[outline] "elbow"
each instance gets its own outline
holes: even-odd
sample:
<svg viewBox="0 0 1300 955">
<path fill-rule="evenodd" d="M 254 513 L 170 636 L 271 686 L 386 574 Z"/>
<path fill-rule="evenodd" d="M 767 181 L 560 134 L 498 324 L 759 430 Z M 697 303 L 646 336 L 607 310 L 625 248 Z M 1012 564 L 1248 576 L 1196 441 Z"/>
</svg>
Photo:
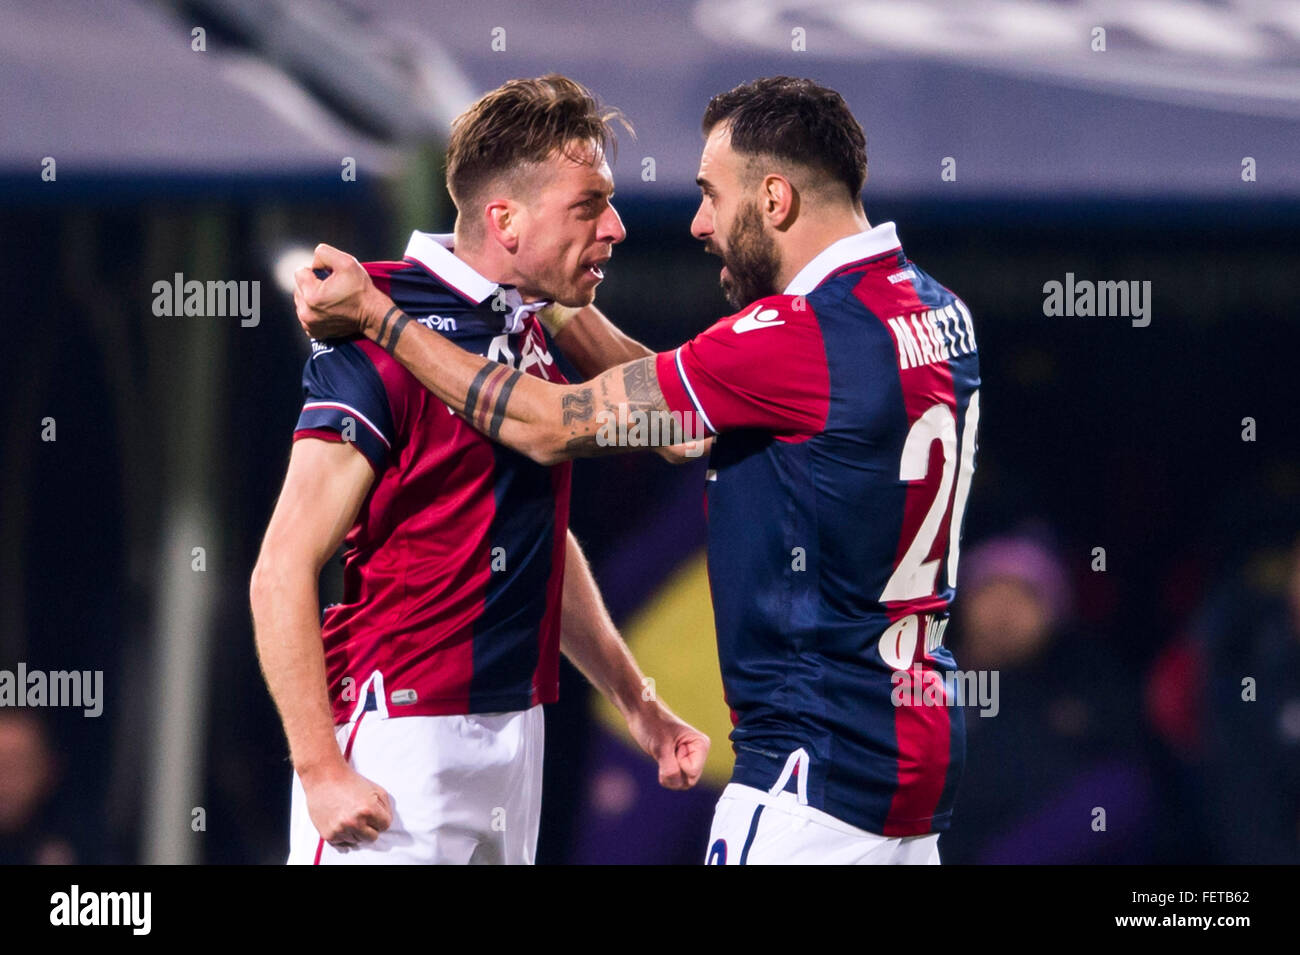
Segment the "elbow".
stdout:
<svg viewBox="0 0 1300 955">
<path fill-rule="evenodd" d="M 576 455 L 571 452 L 559 439 L 539 441 L 523 451 L 535 463 L 548 467 L 560 464 L 573 459 Z"/>
<path fill-rule="evenodd" d="M 527 439 L 523 441 L 517 446 L 517 450 L 535 463 L 549 467 L 571 460 L 581 454 L 578 445 L 581 439 L 575 439 L 559 430 L 547 429 L 539 429 L 528 435 Z"/>
<path fill-rule="evenodd" d="M 259 557 L 253 569 L 249 583 L 249 603 L 253 618 L 255 622 L 264 616 L 271 600 L 273 571 L 265 553 Z"/>
<path fill-rule="evenodd" d="M 558 453 L 548 452 L 536 451 L 528 454 L 528 457 L 534 462 L 545 467 L 551 467 L 560 464 L 569 459 Z"/>
<path fill-rule="evenodd" d="M 284 594 L 293 587 L 293 582 L 297 577 L 290 562 L 285 560 L 282 556 L 264 549 L 260 555 L 250 577 L 249 588 L 249 601 L 254 623 L 267 619 L 281 601 Z"/>
</svg>

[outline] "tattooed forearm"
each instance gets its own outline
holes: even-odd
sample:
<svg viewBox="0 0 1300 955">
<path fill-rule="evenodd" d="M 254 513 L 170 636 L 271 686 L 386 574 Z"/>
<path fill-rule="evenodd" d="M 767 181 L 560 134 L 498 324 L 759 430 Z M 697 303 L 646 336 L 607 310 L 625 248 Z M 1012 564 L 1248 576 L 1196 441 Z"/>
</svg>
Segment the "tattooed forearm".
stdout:
<svg viewBox="0 0 1300 955">
<path fill-rule="evenodd" d="M 602 374 L 598 380 L 600 385 L 601 397 L 601 401 L 606 412 L 613 414 L 617 414 L 617 405 L 612 402 L 609 397 L 609 386 L 610 378 L 608 374 Z"/>
<path fill-rule="evenodd" d="M 593 414 L 593 397 L 591 388 L 585 388 L 581 392 L 565 394 L 562 399 L 563 424 L 567 426 L 575 421 L 585 421 L 590 420 Z"/>
<path fill-rule="evenodd" d="M 534 380 L 504 364 L 466 356 L 462 360 L 460 382 L 469 381 L 460 399 L 454 391 L 441 397 L 476 430 L 495 440 L 504 440 L 506 444 L 546 465 L 574 457 L 613 454 L 632 449 L 681 444 L 684 435 L 681 415 L 668 412 L 658 381 L 653 357 L 631 362 L 619 369 L 611 369 L 586 385 L 559 386 Z"/>
</svg>

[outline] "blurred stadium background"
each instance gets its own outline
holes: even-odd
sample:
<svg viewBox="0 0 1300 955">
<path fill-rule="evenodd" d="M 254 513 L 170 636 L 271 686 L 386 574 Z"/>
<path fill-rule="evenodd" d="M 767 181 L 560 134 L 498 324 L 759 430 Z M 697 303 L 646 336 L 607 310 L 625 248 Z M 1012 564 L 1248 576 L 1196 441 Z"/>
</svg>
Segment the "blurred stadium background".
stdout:
<svg viewBox="0 0 1300 955">
<path fill-rule="evenodd" d="M 894 220 L 909 254 L 971 305 L 980 334 L 985 414 L 951 642 L 960 665 L 1000 670 L 999 715 L 969 714 L 968 766 L 943 854 L 951 862 L 1300 862 L 1300 474 L 1293 355 L 1300 201 L 1300 7 L 1285 0 L 1012 2 L 721 0 L 675 3 L 208 0 L 101 4 L 1 2 L 0 261 L 9 302 L 0 502 L 0 669 L 103 670 L 105 712 L 0 709 L 0 861 L 276 863 L 285 857 L 290 772 L 282 732 L 255 662 L 246 581 L 287 460 L 307 345 L 293 318 L 284 275 L 317 240 L 370 259 L 399 258 L 409 229 L 450 230 L 439 148 L 450 119 L 476 96 L 509 78 L 559 70 L 587 84 L 634 123 L 613 167 L 629 239 L 617 249 L 597 303 L 653 348 L 672 347 L 727 312 L 711 260 L 689 236 L 702 109 L 711 94 L 764 74 L 808 75 L 841 91 L 866 129 L 870 170 L 864 203 L 872 223 Z M 730 761 L 702 560 L 702 462 L 675 470 L 648 455 L 582 462 L 575 472 L 573 520 L 618 622 L 667 701 L 715 737 L 708 780 L 691 795 L 668 794 L 566 663 L 561 702 L 550 709 L 540 862 L 697 862 Z M 1153 320 L 1044 317 L 1042 285 L 1066 276 L 1152 282 Z M 261 282 L 260 320 L 154 316 L 152 284 L 180 272 L 188 278 Z M 1093 806 L 1107 807 L 1107 832 L 1091 830 Z M 956 159 L 956 181 L 940 179 L 944 157 Z M 1257 681 L 1257 701 L 1241 701 L 1246 677 Z"/>
</svg>

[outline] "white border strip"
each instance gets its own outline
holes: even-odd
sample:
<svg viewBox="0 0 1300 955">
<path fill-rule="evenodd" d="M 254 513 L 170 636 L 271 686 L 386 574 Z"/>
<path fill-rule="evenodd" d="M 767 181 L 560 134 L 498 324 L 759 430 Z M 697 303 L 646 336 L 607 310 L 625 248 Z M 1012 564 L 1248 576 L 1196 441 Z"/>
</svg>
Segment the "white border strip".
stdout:
<svg viewBox="0 0 1300 955">
<path fill-rule="evenodd" d="M 685 373 L 681 357 L 681 346 L 675 351 L 675 362 L 681 381 L 693 404 L 709 431 L 716 435 L 717 431 L 704 411 Z"/>
<path fill-rule="evenodd" d="M 305 403 L 301 411 L 305 411 L 320 408 L 327 408 L 347 411 L 359 418 L 381 441 L 385 447 L 391 450 L 391 444 L 374 424 L 360 412 L 353 408 L 340 402 L 330 402 L 319 401 Z"/>
</svg>

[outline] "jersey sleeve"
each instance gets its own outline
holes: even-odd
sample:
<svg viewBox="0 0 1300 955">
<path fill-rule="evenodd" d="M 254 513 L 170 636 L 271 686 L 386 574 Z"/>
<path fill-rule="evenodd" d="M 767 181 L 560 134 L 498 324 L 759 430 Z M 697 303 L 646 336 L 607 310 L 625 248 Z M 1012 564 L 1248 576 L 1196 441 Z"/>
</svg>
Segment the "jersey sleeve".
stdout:
<svg viewBox="0 0 1300 955">
<path fill-rule="evenodd" d="M 363 351 L 352 342 L 325 343 L 313 342 L 313 353 L 306 363 L 303 374 L 304 403 L 294 433 L 295 441 L 307 436 L 336 441 L 353 441 L 378 473 L 386 468 L 395 437 L 395 433 L 388 395 L 378 371 Z"/>
<path fill-rule="evenodd" d="M 657 377 L 669 411 L 698 416 L 706 429 L 713 434 L 740 428 L 757 428 L 783 435 L 814 435 L 824 428 L 829 408 L 829 370 L 821 329 L 806 298 L 782 295 L 759 300 L 741 312 L 720 321 L 680 347 L 656 356 Z"/>
</svg>

